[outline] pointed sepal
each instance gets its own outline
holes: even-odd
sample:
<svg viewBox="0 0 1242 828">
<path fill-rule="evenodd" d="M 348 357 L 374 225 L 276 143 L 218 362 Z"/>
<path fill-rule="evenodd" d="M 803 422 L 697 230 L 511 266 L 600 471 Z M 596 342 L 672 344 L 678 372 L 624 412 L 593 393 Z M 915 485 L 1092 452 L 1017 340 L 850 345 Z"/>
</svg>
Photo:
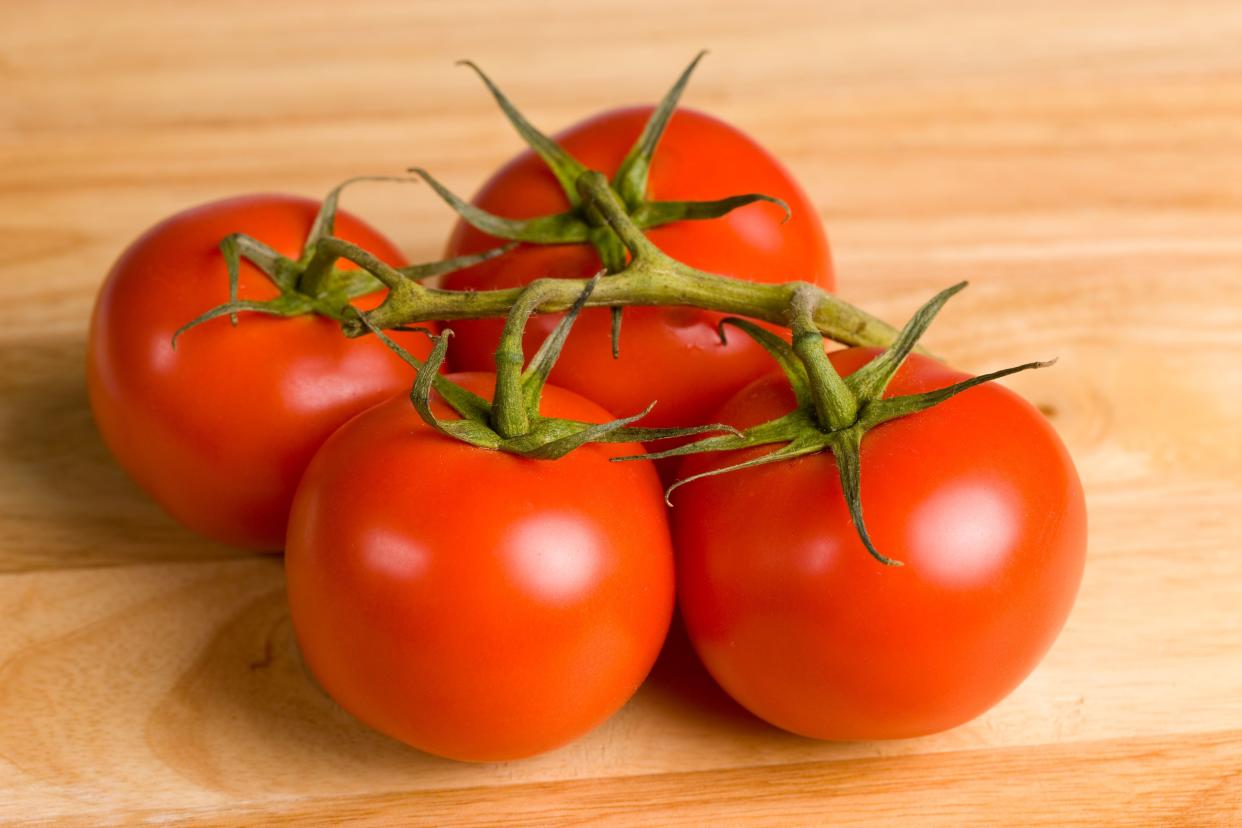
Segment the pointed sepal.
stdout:
<svg viewBox="0 0 1242 828">
<path fill-rule="evenodd" d="M 732 451 L 776 443 L 786 443 L 794 441 L 803 432 L 814 425 L 804 409 L 796 409 L 781 417 L 742 431 L 726 425 L 714 426 L 712 430 L 729 432 L 670 449 L 614 458 L 618 462 L 637 460 L 656 460 L 710 452 Z M 649 438 L 642 441 L 649 442 Z"/>
<path fill-rule="evenodd" d="M 419 282 L 469 268 L 502 256 L 514 250 L 518 246 L 517 242 L 504 244 L 475 254 L 467 254 L 433 262 L 411 265 L 397 269 L 409 281 Z"/>
<path fill-rule="evenodd" d="M 782 209 L 784 213 L 782 224 L 790 218 L 791 210 L 787 203 L 781 199 L 763 194 L 751 193 L 738 195 L 710 201 L 653 201 L 644 203 L 631 212 L 631 218 L 640 228 L 649 229 L 679 221 L 694 220 L 708 220 L 720 218 L 742 207 L 757 203 L 771 203 Z"/>
<path fill-rule="evenodd" d="M 860 449 L 865 430 L 857 426 L 834 434 L 828 445 L 835 459 L 843 495 L 857 534 L 867 551 L 879 562 L 888 566 L 902 566 L 901 562 L 887 557 L 879 552 L 871 538 L 864 519 L 861 500 L 861 462 Z"/>
<path fill-rule="evenodd" d="M 946 387 L 926 392 L 874 400 L 870 402 L 862 413 L 860 421 L 868 428 L 931 408 L 969 389 L 1019 372 L 1049 367 L 1057 361 L 1053 360 L 1032 362 L 1006 368 L 972 377 Z"/>
<path fill-rule="evenodd" d="M 632 211 L 645 201 L 651 160 L 693 72 L 707 52 L 703 50 L 698 53 L 654 109 L 642 132 L 623 160 L 614 176 L 612 183 L 624 203 Z"/>
<path fill-rule="evenodd" d="M 603 273 L 596 273 L 587 283 L 576 299 L 574 303 L 543 342 L 522 373 L 521 377 L 527 410 L 533 418 L 539 415 L 538 407 L 543 388 L 553 368 L 561 353 L 574 324 L 597 285 Z"/>
<path fill-rule="evenodd" d="M 904 326 L 895 340 L 886 350 L 846 378 L 845 383 L 860 400 L 872 400 L 880 398 L 894 375 L 917 344 L 931 323 L 947 301 L 966 287 L 968 283 L 963 281 L 941 291 L 919 309 Z"/>
<path fill-rule="evenodd" d="M 195 327 L 216 318 L 227 315 L 234 317 L 241 312 L 251 312 L 280 317 L 292 317 L 307 314 L 312 308 L 312 304 L 307 300 L 298 296 L 283 295 L 267 301 L 238 300 L 214 307 L 177 329 L 173 334 L 171 340 L 171 347 L 176 350 L 179 338 L 186 332 Z"/>
<path fill-rule="evenodd" d="M 720 320 L 718 327 L 718 333 L 723 345 L 726 341 L 725 326 L 734 327 L 742 331 L 768 352 L 780 367 L 792 389 L 799 407 L 813 406 L 813 401 L 806 369 L 789 343 L 771 331 L 751 321 L 737 317 L 727 317 Z"/>
<path fill-rule="evenodd" d="M 655 406 L 654 402 L 637 414 L 598 424 L 582 424 L 581 428 L 565 436 L 543 444 L 527 452 L 525 456 L 537 459 L 555 460 L 588 443 L 606 441 L 623 431 L 626 427 L 648 415 Z"/>
<path fill-rule="evenodd" d="M 591 228 L 576 210 L 528 219 L 515 219 L 505 218 L 488 212 L 459 197 L 423 168 L 414 167 L 409 170 L 424 180 L 467 224 L 489 235 L 506 240 L 542 244 L 562 244 L 583 243 L 590 240 Z"/>
<path fill-rule="evenodd" d="M 813 439 L 796 439 L 768 453 L 728 466 L 700 473 L 675 481 L 665 490 L 665 501 L 670 506 L 674 505 L 671 498 L 674 491 L 689 483 L 707 478 L 768 464 L 786 461 L 823 451 L 823 444 Z"/>
<path fill-rule="evenodd" d="M 578 176 L 587 169 L 559 145 L 532 125 L 510 101 L 491 79 L 472 61 L 462 60 L 458 64 L 466 66 L 475 72 L 487 87 L 511 124 L 523 140 L 545 163 L 557 179 L 572 205 L 577 206 L 580 201 L 575 185 Z"/>
<path fill-rule="evenodd" d="M 407 177 L 385 176 L 356 176 L 345 180 L 331 189 L 322 201 L 311 228 L 304 242 L 301 259 L 303 263 L 308 262 L 322 239 L 333 235 L 340 197 L 345 189 L 362 182 L 383 182 L 412 183 L 416 180 Z"/>
</svg>

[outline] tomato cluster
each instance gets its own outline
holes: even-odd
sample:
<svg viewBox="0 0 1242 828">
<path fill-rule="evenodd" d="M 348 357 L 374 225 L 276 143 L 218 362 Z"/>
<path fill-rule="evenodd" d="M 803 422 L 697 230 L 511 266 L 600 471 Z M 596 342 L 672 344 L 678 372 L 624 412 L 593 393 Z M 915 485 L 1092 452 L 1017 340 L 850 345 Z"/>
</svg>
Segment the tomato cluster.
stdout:
<svg viewBox="0 0 1242 828">
<path fill-rule="evenodd" d="M 638 442 L 589 442 L 554 461 L 468 444 L 461 400 L 485 410 L 498 382 L 491 369 L 503 322 L 485 319 L 455 321 L 448 355 L 455 398 L 429 391 L 418 406 L 405 397 L 413 377 L 396 346 L 419 358 L 437 358 L 421 331 L 344 339 L 337 321 L 318 315 L 218 315 L 173 338 L 186 322 L 235 298 L 258 303 L 299 287 L 243 262 L 232 295 L 219 239 L 239 232 L 262 239 L 289 268 L 305 270 L 314 252 L 300 250 L 318 220 L 316 203 L 282 196 L 255 196 L 210 204 L 169 218 L 136 241 L 108 274 L 94 311 L 88 365 L 89 397 L 104 439 L 131 476 L 183 525 L 225 543 L 284 550 L 291 615 L 308 665 L 328 693 L 365 723 L 428 752 L 473 762 L 520 758 L 564 744 L 599 724 L 624 704 L 644 679 L 664 641 L 676 598 L 702 663 L 730 694 L 759 717 L 793 732 L 826 739 L 897 738 L 929 733 L 967 721 L 999 701 L 1034 668 L 1068 616 L 1084 564 L 1086 511 L 1073 464 L 1052 429 L 1033 407 L 999 385 L 978 385 L 927 411 L 875 426 L 857 456 L 870 541 L 906 565 L 884 568 L 867 552 L 844 491 L 841 457 L 826 451 L 711 476 L 772 451 L 760 445 L 686 456 L 676 477 L 704 477 L 675 492 L 671 511 L 651 460 L 615 461 L 644 451 Z M 659 402 L 653 426 L 718 422 L 743 431 L 792 413 L 802 404 L 759 340 L 719 334 L 720 315 L 683 306 L 626 309 L 616 359 L 608 308 L 586 309 L 571 332 L 531 415 L 584 430 Z M 697 267 L 761 284 L 797 279 L 831 289 L 830 251 L 812 203 L 778 162 L 739 130 L 704 114 L 677 110 L 652 161 L 647 191 L 652 199 L 692 201 L 760 191 L 789 205 L 752 204 L 709 221 L 678 221 L 645 230 L 660 250 Z M 540 277 L 585 278 L 601 268 L 601 254 L 592 244 L 523 244 L 503 256 L 448 275 L 444 287 L 472 291 L 523 286 Z M 559 181 L 532 151 L 502 167 L 473 200 L 482 209 L 518 220 L 573 208 Z M 621 167 L 653 110 L 608 112 L 562 133 L 557 142 L 587 166 L 611 174 Z M 886 397 L 943 389 L 966 378 L 925 356 L 912 355 L 883 390 Z M 332 233 L 394 267 L 404 264 L 394 244 L 343 212 Z M 448 240 L 449 255 L 477 253 L 503 241 L 462 221 Z M 845 378 L 876 358 L 876 351 L 854 348 L 830 353 L 831 365 Z M 536 314 L 524 328 L 528 356 L 564 321 Z M 379 289 L 353 302 L 363 312 L 384 298 Z"/>
</svg>

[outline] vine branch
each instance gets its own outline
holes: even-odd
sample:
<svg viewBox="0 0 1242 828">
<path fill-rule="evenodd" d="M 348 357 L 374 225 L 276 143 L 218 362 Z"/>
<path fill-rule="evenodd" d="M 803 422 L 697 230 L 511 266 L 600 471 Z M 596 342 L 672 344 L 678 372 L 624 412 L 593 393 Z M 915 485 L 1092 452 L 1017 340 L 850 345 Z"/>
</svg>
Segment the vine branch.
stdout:
<svg viewBox="0 0 1242 828">
<path fill-rule="evenodd" d="M 754 283 L 703 271 L 670 258 L 649 241 L 626 211 L 615 191 L 601 173 L 588 171 L 580 175 L 576 184 L 584 202 L 594 207 L 630 253 L 630 262 L 623 270 L 599 281 L 586 303 L 586 307 L 663 306 L 688 306 L 783 325 L 787 324 L 789 309 L 796 293 L 802 292 L 814 309 L 811 321 L 824 336 L 847 345 L 884 347 L 892 343 L 899 332 L 894 327 L 808 282 Z M 391 289 L 385 301 L 365 315 L 373 327 L 389 329 L 422 322 L 507 316 L 523 295 L 525 288 L 462 292 L 428 287 L 407 279 L 386 285 Z M 586 290 L 589 279 L 546 279 L 539 292 L 540 302 L 532 311 L 538 313 L 566 312 Z M 355 317 L 342 322 L 346 335 L 357 336 L 367 333 L 369 328 Z"/>
</svg>

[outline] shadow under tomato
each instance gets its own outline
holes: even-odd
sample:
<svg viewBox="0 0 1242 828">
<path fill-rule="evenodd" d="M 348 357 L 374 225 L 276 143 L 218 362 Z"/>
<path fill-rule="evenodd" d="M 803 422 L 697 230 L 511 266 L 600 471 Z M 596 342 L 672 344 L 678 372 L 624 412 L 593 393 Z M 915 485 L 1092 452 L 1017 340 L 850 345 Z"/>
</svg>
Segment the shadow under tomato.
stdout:
<svg viewBox="0 0 1242 828">
<path fill-rule="evenodd" d="M 715 682 L 698 657 L 690 640 L 679 610 L 674 615 L 666 641 L 644 687 L 644 693 L 657 699 L 661 705 L 674 708 L 679 715 L 685 715 L 736 731 L 781 733 L 756 717 L 735 701 Z"/>
<path fill-rule="evenodd" d="M 0 512 L 21 516 L 21 523 L 10 529 L 14 537 L 0 552 L 0 572 L 167 561 L 206 560 L 253 556 L 251 552 L 231 548 L 199 538 L 170 519 L 122 471 L 105 447 L 92 419 L 85 384 L 85 343 L 80 339 L 46 338 L 0 344 Z"/>
<path fill-rule="evenodd" d="M 155 753 L 179 774 L 202 786 L 243 796 L 330 791 L 333 795 L 405 789 L 417 780 L 480 769 L 425 754 L 364 726 L 341 708 L 320 688 L 303 662 L 291 624 L 279 559 L 258 560 L 249 587 L 255 594 L 219 628 L 148 718 L 145 739 Z"/>
</svg>

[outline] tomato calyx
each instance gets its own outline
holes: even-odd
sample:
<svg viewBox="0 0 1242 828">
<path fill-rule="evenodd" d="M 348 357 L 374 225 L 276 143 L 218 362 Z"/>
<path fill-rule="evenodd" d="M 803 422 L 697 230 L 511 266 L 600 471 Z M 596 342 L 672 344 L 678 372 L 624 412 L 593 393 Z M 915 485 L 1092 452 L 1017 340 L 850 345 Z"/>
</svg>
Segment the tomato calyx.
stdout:
<svg viewBox="0 0 1242 828">
<path fill-rule="evenodd" d="M 416 282 L 478 264 L 501 255 L 514 247 L 512 243 L 471 255 L 399 268 L 392 267 L 358 245 L 332 235 L 341 194 L 345 188 L 362 181 L 412 182 L 416 179 L 381 176 L 359 176 L 347 180 L 332 189 L 324 199 L 304 243 L 300 257 L 296 260 L 285 257 L 260 240 L 242 233 L 234 233 L 224 238 L 219 245 L 228 273 L 229 299 L 183 325 L 172 336 L 172 346 L 186 331 L 225 314 L 237 326 L 239 313 L 251 312 L 284 317 L 317 314 L 341 323 L 352 316 L 347 310 L 353 300 L 385 287 L 391 289 L 407 281 Z M 242 259 L 251 263 L 279 289 L 279 296 L 266 300 L 241 299 L 237 294 Z M 357 265 L 356 270 L 335 267 L 341 259 Z"/>
<path fill-rule="evenodd" d="M 426 181 L 463 220 L 485 233 L 512 241 L 539 244 L 589 243 L 595 246 L 608 272 L 616 272 L 625 267 L 626 257 L 624 247 L 579 192 L 578 179 L 589 169 L 553 140 L 531 124 L 487 75 L 472 61 L 459 61 L 477 73 L 523 141 L 539 156 L 556 178 L 570 204 L 569 211 L 527 219 L 512 219 L 494 215 L 458 197 L 420 166 L 408 170 Z M 741 194 L 713 201 L 650 201 L 646 195 L 651 161 L 693 71 L 706 52 L 697 55 L 658 104 L 610 182 L 635 224 L 644 230 L 681 220 L 704 220 L 722 217 L 735 209 L 760 201 L 780 205 L 788 219 L 791 209 L 782 199 L 758 193 Z"/>
<path fill-rule="evenodd" d="M 421 166 L 408 169 L 421 178 L 467 223 L 488 235 L 514 242 L 545 245 L 589 243 L 595 249 L 608 274 L 623 272 L 627 263 L 626 247 L 599 213 L 581 194 L 577 182 L 589 169 L 553 140 L 533 126 L 489 77 L 472 61 L 459 61 L 478 75 L 517 133 L 553 173 L 571 206 L 566 212 L 526 219 L 512 219 L 494 215 L 458 197 Z M 609 183 L 635 225 L 644 230 L 679 221 L 717 219 L 737 209 L 760 201 L 775 204 L 784 210 L 786 221 L 790 216 L 790 207 L 781 199 L 759 193 L 747 193 L 709 201 L 654 201 L 647 199 L 648 179 L 652 159 L 689 79 L 706 51 L 702 51 L 693 59 L 658 104 Z M 612 348 L 614 357 L 619 355 L 620 307 L 612 307 Z"/>
<path fill-rule="evenodd" d="M 938 293 L 915 313 L 889 347 L 851 375 L 841 377 L 827 357 L 823 337 L 814 320 L 818 298 L 805 288 L 796 292 L 788 307 L 792 344 L 749 320 L 732 317 L 722 319 L 718 330 L 723 341 L 727 325 L 736 328 L 753 338 L 775 359 L 791 386 L 797 403 L 794 410 L 778 418 L 748 428 L 741 433 L 713 436 L 670 450 L 615 459 L 619 460 L 664 458 L 709 452 L 731 451 L 781 443 L 774 451 L 737 463 L 677 480 L 665 492 L 670 506 L 672 493 L 678 488 L 699 479 L 827 451 L 834 455 L 844 496 L 857 533 L 868 552 L 882 564 L 899 567 L 902 563 L 880 553 L 869 535 L 862 512 L 860 448 L 868 431 L 887 422 L 926 410 L 970 388 L 1021 371 L 1049 366 L 1056 360 L 1027 363 L 980 375 L 933 391 L 885 398 L 886 388 L 944 304 L 968 284 L 963 281 Z"/>
<path fill-rule="evenodd" d="M 446 356 L 451 328 L 436 336 L 425 330 L 434 346 L 425 364 L 410 354 L 355 309 L 353 316 L 418 372 L 409 398 L 422 420 L 445 435 L 484 449 L 503 451 L 533 459 L 555 460 L 586 444 L 644 442 L 718 432 L 741 433 L 729 426 L 712 424 L 678 428 L 645 428 L 632 426 L 652 410 L 654 401 L 640 412 L 600 424 L 540 415 L 540 402 L 543 389 L 573 325 L 602 275 L 597 273 L 527 364 L 521 343 L 525 326 L 533 313 L 545 300 L 550 281 L 536 281 L 523 290 L 508 316 L 496 356 L 496 383 L 492 402 L 455 383 L 440 373 Z M 437 417 L 431 402 L 432 389 L 460 416 L 460 420 Z"/>
</svg>

